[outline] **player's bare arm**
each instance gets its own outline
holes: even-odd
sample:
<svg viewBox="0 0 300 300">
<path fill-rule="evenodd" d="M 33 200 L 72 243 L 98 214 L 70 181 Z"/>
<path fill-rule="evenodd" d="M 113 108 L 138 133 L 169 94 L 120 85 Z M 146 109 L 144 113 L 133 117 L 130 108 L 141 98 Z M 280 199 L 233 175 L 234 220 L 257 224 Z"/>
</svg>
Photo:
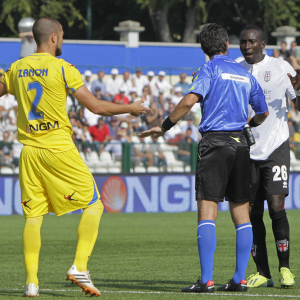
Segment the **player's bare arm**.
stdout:
<svg viewBox="0 0 300 300">
<path fill-rule="evenodd" d="M 77 91 L 73 93 L 74 97 L 82 104 L 93 113 L 98 114 L 104 116 L 109 116 L 121 114 L 125 113 L 129 113 L 133 116 L 137 116 L 147 113 L 152 110 L 145 107 L 141 104 L 145 101 L 140 100 L 130 104 L 120 105 L 122 104 L 116 104 L 109 102 L 97 99 L 85 86 L 81 86 Z"/>
<path fill-rule="evenodd" d="M 295 69 L 296 73 L 297 73 L 295 77 L 292 77 L 290 73 L 286 74 L 289 76 L 291 83 L 296 91 L 299 91 L 300 89 L 300 69 L 298 68 L 299 69 Z M 295 103 L 295 107 L 299 112 L 300 110 L 300 98 L 297 94 L 297 97 L 294 99 L 291 100 Z"/>
<path fill-rule="evenodd" d="M 170 115 L 169 118 L 170 119 L 172 123 L 176 123 L 180 120 L 188 113 L 195 103 L 197 103 L 201 96 L 201 95 L 193 93 L 189 93 L 181 100 Z M 163 130 L 161 126 L 157 126 L 145 131 L 140 133 L 139 136 L 142 137 L 146 137 L 152 135 L 156 137 L 162 136 L 166 131 Z"/>
<path fill-rule="evenodd" d="M 1 97 L 6 94 L 7 94 L 7 89 L 6 85 L 1 82 L 0 83 L 0 97 Z"/>
<path fill-rule="evenodd" d="M 290 79 L 291 82 L 295 90 L 298 90 L 296 91 L 300 90 L 300 69 L 298 68 L 294 70 L 297 72 L 295 73 L 297 73 L 295 77 L 292 77 L 290 73 L 287 74 Z"/>
<path fill-rule="evenodd" d="M 265 120 L 268 116 L 269 115 L 269 111 L 266 112 L 262 114 L 255 114 L 254 118 L 253 119 L 255 123 L 256 124 L 261 125 Z M 250 127 L 252 126 L 249 123 Z"/>
</svg>

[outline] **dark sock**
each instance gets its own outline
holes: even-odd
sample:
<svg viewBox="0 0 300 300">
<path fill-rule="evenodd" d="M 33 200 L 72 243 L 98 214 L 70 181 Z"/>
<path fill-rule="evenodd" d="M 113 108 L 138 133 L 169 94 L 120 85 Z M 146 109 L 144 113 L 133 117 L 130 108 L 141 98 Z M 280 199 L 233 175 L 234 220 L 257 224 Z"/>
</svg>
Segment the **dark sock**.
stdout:
<svg viewBox="0 0 300 300">
<path fill-rule="evenodd" d="M 263 214 L 260 215 L 250 216 L 252 226 L 253 236 L 253 245 L 251 251 L 252 256 L 256 265 L 259 274 L 267 278 L 271 278 L 269 266 L 268 261 L 267 251 L 266 244 L 266 231 L 265 226 L 263 220 Z"/>
<path fill-rule="evenodd" d="M 285 210 L 280 210 L 282 211 L 270 213 L 270 217 L 272 220 L 272 227 L 276 245 L 277 250 L 277 254 L 279 261 L 279 268 L 284 267 L 289 268 L 289 257 L 290 253 L 289 236 L 289 225 Z"/>
</svg>

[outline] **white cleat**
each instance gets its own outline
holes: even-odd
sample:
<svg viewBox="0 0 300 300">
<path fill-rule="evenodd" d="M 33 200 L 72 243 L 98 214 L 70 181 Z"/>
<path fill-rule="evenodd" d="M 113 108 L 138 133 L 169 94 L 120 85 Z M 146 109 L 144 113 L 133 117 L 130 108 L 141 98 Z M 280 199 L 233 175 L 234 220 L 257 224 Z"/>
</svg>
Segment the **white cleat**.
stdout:
<svg viewBox="0 0 300 300">
<path fill-rule="evenodd" d="M 23 296 L 26 297 L 35 297 L 39 296 L 39 286 L 35 287 L 37 286 L 33 283 L 29 283 L 24 292 Z"/>
<path fill-rule="evenodd" d="M 82 288 L 82 291 L 86 293 L 84 294 L 89 294 L 92 296 L 100 296 L 100 292 L 94 285 L 90 277 L 89 271 L 85 271 L 79 272 L 76 267 L 75 265 L 72 265 L 70 269 L 68 271 L 66 280 L 70 280 L 77 285 Z"/>
</svg>

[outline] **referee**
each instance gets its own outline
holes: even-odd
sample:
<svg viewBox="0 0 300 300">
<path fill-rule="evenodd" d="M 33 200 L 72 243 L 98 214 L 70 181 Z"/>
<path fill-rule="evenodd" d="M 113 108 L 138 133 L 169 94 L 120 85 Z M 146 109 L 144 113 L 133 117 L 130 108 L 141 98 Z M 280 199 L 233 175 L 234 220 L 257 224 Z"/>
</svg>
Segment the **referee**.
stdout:
<svg viewBox="0 0 300 300">
<path fill-rule="evenodd" d="M 268 110 L 263 92 L 255 78 L 245 69 L 227 55 L 229 40 L 227 32 L 222 26 L 212 23 L 204 27 L 200 34 L 201 47 L 205 54 L 209 56 L 210 61 L 204 64 L 196 73 L 187 95 L 183 98 L 172 113 L 161 125 L 140 133 L 140 137 L 145 137 L 150 135 L 161 136 L 178 122 L 182 117 L 186 115 L 195 103 L 200 102 L 203 117 L 199 126 L 199 130 L 203 137 L 199 144 L 196 177 L 196 197 L 198 204 L 198 228 L 197 233 L 198 247 L 201 269 L 201 278 L 194 284 L 181 290 L 185 292 L 214 292 L 213 269 L 213 262 L 216 245 L 216 239 L 215 222 L 218 210 L 218 203 L 223 201 L 224 197 L 229 201 L 231 216 L 236 228 L 236 269 L 232 279 L 226 284 L 217 289 L 223 291 L 247 291 L 247 283 L 244 279 L 252 243 L 252 229 L 249 217 L 249 201 L 251 197 L 250 186 L 250 165 L 249 148 L 246 137 L 242 130 L 247 123 L 248 111 L 248 103 L 256 113 L 249 123 L 251 127 L 260 125 L 268 115 Z"/>
</svg>

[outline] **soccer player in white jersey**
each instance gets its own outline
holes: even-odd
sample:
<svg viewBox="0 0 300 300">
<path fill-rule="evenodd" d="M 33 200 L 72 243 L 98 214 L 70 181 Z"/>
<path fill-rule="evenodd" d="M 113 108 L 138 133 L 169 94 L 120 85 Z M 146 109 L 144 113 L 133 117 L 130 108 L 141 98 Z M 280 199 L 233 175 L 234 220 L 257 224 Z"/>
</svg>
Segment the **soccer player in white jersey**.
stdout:
<svg viewBox="0 0 300 300">
<path fill-rule="evenodd" d="M 284 203 L 289 191 L 288 187 L 290 163 L 290 154 L 289 139 L 287 98 L 296 101 L 295 87 L 299 85 L 299 79 L 294 69 L 286 62 L 263 54 L 265 43 L 263 33 L 259 27 L 250 25 L 243 29 L 240 35 L 240 49 L 245 59 L 240 64 L 247 69 L 258 81 L 264 92 L 269 111 L 269 116 L 263 124 L 256 128 L 252 118 L 249 123 L 256 141 L 255 145 L 251 146 L 250 155 L 252 168 L 251 173 L 252 195 L 250 214 L 253 231 L 253 240 L 252 255 L 257 267 L 257 273 L 252 275 L 248 279 L 248 287 L 271 287 L 275 285 L 270 273 L 266 245 L 266 232 L 263 220 L 264 206 L 264 200 L 267 200 L 279 262 L 279 279 L 281 287 L 291 287 L 295 284 L 294 277 L 290 270 L 289 263 L 290 249 L 289 226 Z M 254 113 L 250 108 L 249 119 L 253 117 Z M 290 81 L 288 74 L 292 76 Z"/>
</svg>

